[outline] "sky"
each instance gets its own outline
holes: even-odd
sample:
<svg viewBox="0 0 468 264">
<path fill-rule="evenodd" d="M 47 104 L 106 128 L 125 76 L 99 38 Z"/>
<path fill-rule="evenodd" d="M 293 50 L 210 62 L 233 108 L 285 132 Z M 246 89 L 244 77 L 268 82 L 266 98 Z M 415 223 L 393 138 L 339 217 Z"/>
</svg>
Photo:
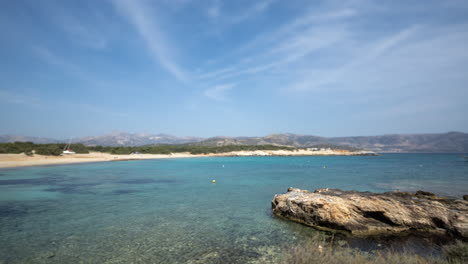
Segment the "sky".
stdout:
<svg viewBox="0 0 468 264">
<path fill-rule="evenodd" d="M 92 0 L 86 1 L 56 0 L 16 0 L 0 2 L 0 133 L 55 138 L 64 138 L 106 134 L 112 131 L 123 131 L 133 133 L 163 133 L 181 136 L 262 136 L 275 133 L 292 133 L 325 136 L 348 136 L 402 133 L 435 133 L 451 131 L 468 132 L 468 1 L 460 0 L 374 0 L 255 0 L 158 0 Z"/>
</svg>

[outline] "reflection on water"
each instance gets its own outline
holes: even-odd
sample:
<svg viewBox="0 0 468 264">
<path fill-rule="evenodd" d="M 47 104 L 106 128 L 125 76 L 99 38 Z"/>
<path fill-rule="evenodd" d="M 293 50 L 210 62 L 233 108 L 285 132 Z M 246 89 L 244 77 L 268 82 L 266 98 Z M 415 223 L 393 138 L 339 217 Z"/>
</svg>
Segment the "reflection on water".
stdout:
<svg viewBox="0 0 468 264">
<path fill-rule="evenodd" d="M 313 235 L 316 231 L 310 228 L 273 217 L 270 210 L 270 203 L 274 194 L 284 192 L 291 186 L 307 189 L 326 188 L 337 188 L 383 192 L 394 189 L 411 190 L 423 189 L 442 194 L 461 196 L 464 190 L 468 190 L 468 163 L 458 161 L 456 155 L 404 155 L 400 154 L 375 157 L 274 157 L 204 158 L 136 161 L 3 170 L 0 183 L 0 259 L 7 263 L 148 263 L 238 263 L 277 262 L 281 255 L 282 249 Z M 379 245 L 396 247 L 404 245 L 420 252 L 429 250 L 440 242 L 429 238 L 413 238 L 347 239 L 350 245 L 367 250 L 375 249 Z"/>
</svg>

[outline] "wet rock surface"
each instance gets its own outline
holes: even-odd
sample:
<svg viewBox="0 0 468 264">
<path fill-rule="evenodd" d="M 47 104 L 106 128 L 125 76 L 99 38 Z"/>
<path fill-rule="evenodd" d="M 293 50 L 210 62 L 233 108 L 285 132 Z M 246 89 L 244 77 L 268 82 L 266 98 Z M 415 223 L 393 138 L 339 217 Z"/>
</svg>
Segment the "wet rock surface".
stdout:
<svg viewBox="0 0 468 264">
<path fill-rule="evenodd" d="M 345 191 L 337 189 L 319 189 L 312 192 L 294 188 L 289 188 L 287 193 L 275 195 L 272 201 L 272 208 L 273 214 L 310 226 L 325 230 L 341 231 L 355 235 L 371 235 L 426 231 L 450 236 L 458 238 L 468 239 L 468 201 L 439 197 L 432 193 L 421 191 L 414 193 L 401 192 L 373 193 L 367 192 Z"/>
</svg>

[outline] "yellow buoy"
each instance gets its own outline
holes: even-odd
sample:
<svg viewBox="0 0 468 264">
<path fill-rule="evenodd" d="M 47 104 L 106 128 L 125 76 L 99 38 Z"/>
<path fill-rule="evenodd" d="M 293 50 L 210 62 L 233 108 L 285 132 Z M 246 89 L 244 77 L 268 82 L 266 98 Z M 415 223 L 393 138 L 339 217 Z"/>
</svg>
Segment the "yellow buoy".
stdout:
<svg viewBox="0 0 468 264">
<path fill-rule="evenodd" d="M 216 180 L 212 180 L 212 183 L 216 183 Z"/>
</svg>

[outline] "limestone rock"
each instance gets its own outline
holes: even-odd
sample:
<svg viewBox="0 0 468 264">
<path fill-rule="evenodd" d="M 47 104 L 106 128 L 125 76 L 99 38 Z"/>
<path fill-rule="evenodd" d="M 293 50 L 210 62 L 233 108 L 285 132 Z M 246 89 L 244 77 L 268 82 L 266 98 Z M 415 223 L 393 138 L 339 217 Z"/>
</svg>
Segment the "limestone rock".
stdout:
<svg viewBox="0 0 468 264">
<path fill-rule="evenodd" d="M 367 192 L 345 191 L 337 189 L 319 189 L 312 192 L 294 188 L 289 188 L 287 193 L 275 195 L 272 201 L 272 209 L 274 214 L 288 219 L 321 229 L 342 231 L 357 235 L 367 235 L 416 231 L 429 231 L 439 233 L 446 233 L 455 237 L 468 238 L 468 201 L 444 198 L 438 197 L 431 193 L 419 191 L 415 194 L 397 191 L 380 194 Z"/>
</svg>

